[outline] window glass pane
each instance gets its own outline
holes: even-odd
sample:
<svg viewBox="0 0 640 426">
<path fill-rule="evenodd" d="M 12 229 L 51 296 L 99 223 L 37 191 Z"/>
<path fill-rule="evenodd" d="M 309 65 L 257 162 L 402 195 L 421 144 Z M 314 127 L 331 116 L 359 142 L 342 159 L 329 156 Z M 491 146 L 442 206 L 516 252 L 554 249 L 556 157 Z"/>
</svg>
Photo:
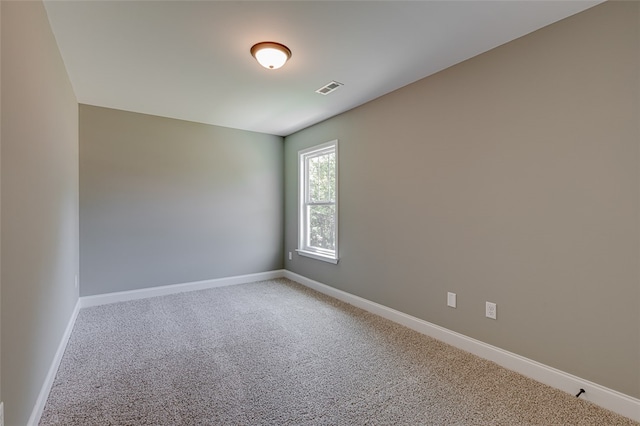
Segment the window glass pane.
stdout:
<svg viewBox="0 0 640 426">
<path fill-rule="evenodd" d="M 335 249 L 335 205 L 324 205 L 320 206 L 308 206 L 309 230 L 309 246 L 322 249 L 334 251 Z"/>
<path fill-rule="evenodd" d="M 300 177 L 299 184 L 299 247 L 302 255 L 337 264 L 338 241 L 337 218 L 338 189 L 337 184 L 337 140 L 322 144 L 298 152 Z"/>
<path fill-rule="evenodd" d="M 315 156 L 308 159 L 308 171 L 309 199 L 310 202 L 335 202 L 335 152 L 329 153 Z"/>
</svg>

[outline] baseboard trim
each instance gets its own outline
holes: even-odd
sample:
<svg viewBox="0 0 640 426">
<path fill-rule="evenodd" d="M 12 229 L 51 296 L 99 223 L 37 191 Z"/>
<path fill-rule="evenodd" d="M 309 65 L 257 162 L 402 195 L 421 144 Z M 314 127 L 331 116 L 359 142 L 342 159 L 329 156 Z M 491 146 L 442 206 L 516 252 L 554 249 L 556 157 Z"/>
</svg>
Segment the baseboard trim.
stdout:
<svg viewBox="0 0 640 426">
<path fill-rule="evenodd" d="M 609 410 L 630 418 L 636 421 L 640 421 L 640 400 L 584 379 L 480 341 L 368 300 L 321 283 L 290 271 L 284 270 L 284 277 L 324 294 L 330 296 L 434 338 L 498 364 L 542 383 L 575 395 L 582 388 L 587 391 L 580 397 Z"/>
<path fill-rule="evenodd" d="M 498 364 L 545 384 L 575 395 L 581 387 L 587 391 L 581 397 L 602 407 L 640 422 L 640 400 L 587 380 L 491 345 L 357 296 L 332 287 L 287 270 L 276 270 L 267 272 L 187 283 L 99 295 L 82 297 L 77 301 L 27 424 L 29 426 L 37 426 L 44 410 L 45 405 L 80 309 L 88 307 L 178 293 L 253 282 L 284 277 L 310 288 L 397 323 Z"/>
<path fill-rule="evenodd" d="M 35 404 L 30 417 L 26 426 L 37 426 L 44 410 L 50 391 L 52 387 L 60 364 L 68 343 L 80 309 L 80 300 L 78 300 L 75 305 L 52 362 L 42 387 Z"/>
<path fill-rule="evenodd" d="M 114 303 L 167 295 L 179 293 L 247 283 L 284 277 L 284 270 L 274 270 L 272 271 L 207 280 L 177 284 L 153 287 L 127 291 L 109 293 L 91 296 L 84 296 L 80 298 L 81 308 L 96 306 Z"/>
</svg>

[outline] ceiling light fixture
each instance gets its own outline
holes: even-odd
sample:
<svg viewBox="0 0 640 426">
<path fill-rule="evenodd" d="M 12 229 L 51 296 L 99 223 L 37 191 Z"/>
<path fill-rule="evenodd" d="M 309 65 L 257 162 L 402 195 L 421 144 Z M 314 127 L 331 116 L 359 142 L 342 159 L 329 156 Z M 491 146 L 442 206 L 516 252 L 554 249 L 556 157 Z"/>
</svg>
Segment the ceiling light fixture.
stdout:
<svg viewBox="0 0 640 426">
<path fill-rule="evenodd" d="M 289 48 L 279 43 L 273 42 L 263 42 L 253 45 L 250 50 L 253 57 L 264 67 L 268 69 L 277 69 L 283 66 L 291 56 L 291 52 Z"/>
</svg>

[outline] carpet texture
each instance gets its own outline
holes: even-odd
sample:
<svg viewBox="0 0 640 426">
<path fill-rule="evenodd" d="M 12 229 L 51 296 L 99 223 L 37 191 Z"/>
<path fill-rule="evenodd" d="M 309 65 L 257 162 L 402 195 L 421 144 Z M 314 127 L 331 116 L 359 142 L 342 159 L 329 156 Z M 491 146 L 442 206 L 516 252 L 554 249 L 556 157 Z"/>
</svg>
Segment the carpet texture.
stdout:
<svg viewBox="0 0 640 426">
<path fill-rule="evenodd" d="M 279 279 L 81 309 L 39 425 L 434 425 L 633 425 L 637 423 L 443 343 L 284 279 Z"/>
</svg>

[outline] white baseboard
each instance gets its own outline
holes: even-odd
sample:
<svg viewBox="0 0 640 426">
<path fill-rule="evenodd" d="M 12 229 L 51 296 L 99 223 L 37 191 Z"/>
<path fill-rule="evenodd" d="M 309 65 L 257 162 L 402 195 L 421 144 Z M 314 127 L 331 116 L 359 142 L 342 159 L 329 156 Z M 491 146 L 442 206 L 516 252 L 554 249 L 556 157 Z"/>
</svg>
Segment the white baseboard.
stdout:
<svg viewBox="0 0 640 426">
<path fill-rule="evenodd" d="M 78 300 L 73 310 L 54 357 L 42 387 L 35 404 L 30 417 L 26 426 L 37 426 L 44 410 L 48 397 L 56 376 L 60 364 L 80 309 L 80 300 Z"/>
<path fill-rule="evenodd" d="M 127 291 L 109 293 L 91 296 L 85 296 L 80 298 L 81 308 L 89 307 L 120 302 L 173 294 L 186 292 L 247 283 L 284 277 L 284 270 L 275 270 L 266 272 L 237 276 L 193 282 L 153 287 Z"/>
<path fill-rule="evenodd" d="M 575 395 L 582 387 L 586 392 L 580 397 L 607 409 L 640 422 L 640 400 L 554 368 L 436 325 L 360 297 L 326 285 L 290 271 L 284 270 L 284 277 L 290 279 L 310 288 L 392 321 L 498 364 L 542 383 Z"/>
<path fill-rule="evenodd" d="M 554 368 L 425 321 L 360 297 L 326 285 L 287 270 L 276 270 L 268 272 L 165 286 L 84 297 L 79 298 L 73 311 L 58 348 L 27 425 L 36 426 L 39 422 L 74 325 L 80 309 L 93 306 L 165 295 L 285 277 L 320 292 L 444 342 L 491 361 L 545 384 L 575 395 L 581 387 L 587 391 L 580 397 L 629 418 L 640 422 L 640 400 Z"/>
</svg>

